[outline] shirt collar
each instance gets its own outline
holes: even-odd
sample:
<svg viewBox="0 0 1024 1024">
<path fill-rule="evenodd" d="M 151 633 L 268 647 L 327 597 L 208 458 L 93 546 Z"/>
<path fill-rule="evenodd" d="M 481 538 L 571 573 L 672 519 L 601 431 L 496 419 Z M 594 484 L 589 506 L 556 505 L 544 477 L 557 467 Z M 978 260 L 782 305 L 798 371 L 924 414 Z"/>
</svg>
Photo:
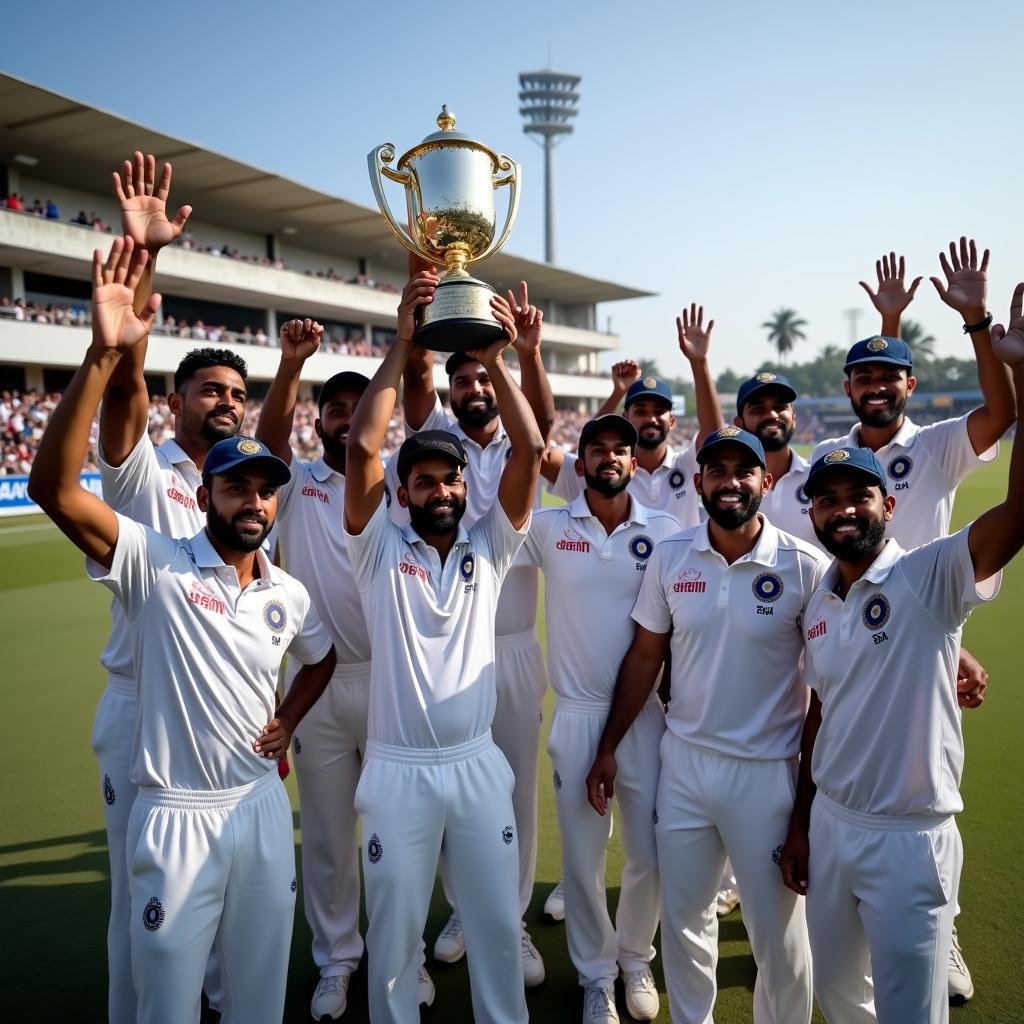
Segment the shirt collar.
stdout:
<svg viewBox="0 0 1024 1024">
<path fill-rule="evenodd" d="M 776 564 L 777 559 L 779 532 L 762 513 L 758 513 L 762 528 L 754 547 L 749 553 L 731 564 L 738 564 L 742 562 L 754 562 L 770 567 Z M 719 554 L 712 546 L 709 533 L 709 520 L 705 519 L 695 530 L 692 547 L 697 550 Z"/>
<path fill-rule="evenodd" d="M 855 581 L 854 585 L 861 580 L 874 584 L 880 584 L 885 582 L 895 564 L 904 553 L 903 550 L 895 539 L 889 537 L 878 555 L 859 580 Z M 834 559 L 822 578 L 818 589 L 823 591 L 834 592 L 839 576 L 839 564 L 838 559 Z"/>
<path fill-rule="evenodd" d="M 195 565 L 200 568 L 229 568 L 213 546 L 204 527 L 188 541 Z M 269 583 L 279 583 L 279 569 L 267 558 L 262 546 L 256 553 L 260 579 Z"/>
<path fill-rule="evenodd" d="M 587 501 L 584 490 L 568 506 L 569 514 L 576 519 L 596 518 Z M 626 523 L 641 526 L 649 525 L 648 510 L 631 496 Z"/>
<path fill-rule="evenodd" d="M 185 463 L 189 463 L 195 472 L 199 472 L 196 468 L 190 456 L 187 455 L 174 438 L 170 438 L 159 446 L 161 451 L 166 455 L 171 464 L 177 466 Z"/>
<path fill-rule="evenodd" d="M 409 544 L 430 546 L 426 540 L 416 531 L 410 523 L 406 523 L 401 526 L 402 535 Z M 468 533 L 464 525 L 460 522 L 454 546 L 469 544 Z"/>
<path fill-rule="evenodd" d="M 791 448 L 791 460 L 789 470 L 786 475 L 806 472 L 810 466 L 810 462 L 799 454 L 796 450 Z"/>
<path fill-rule="evenodd" d="M 458 420 L 453 418 L 453 423 L 449 430 L 461 439 L 464 443 L 468 443 L 478 450 L 482 451 L 486 450 L 466 434 Z M 496 432 L 494 437 L 486 447 L 489 448 L 502 443 L 507 439 L 507 434 L 499 418 Z"/>
<path fill-rule="evenodd" d="M 322 483 L 329 479 L 334 474 L 338 472 L 329 466 L 321 456 L 310 465 L 310 472 L 316 481 Z M 294 472 L 294 459 L 293 461 L 293 474 Z"/>
<path fill-rule="evenodd" d="M 908 416 L 904 416 L 903 422 L 895 435 L 880 451 L 886 451 L 893 446 L 908 447 L 920 429 Z M 860 440 L 861 425 L 858 421 L 851 430 L 847 438 L 847 447 L 861 447 Z"/>
</svg>

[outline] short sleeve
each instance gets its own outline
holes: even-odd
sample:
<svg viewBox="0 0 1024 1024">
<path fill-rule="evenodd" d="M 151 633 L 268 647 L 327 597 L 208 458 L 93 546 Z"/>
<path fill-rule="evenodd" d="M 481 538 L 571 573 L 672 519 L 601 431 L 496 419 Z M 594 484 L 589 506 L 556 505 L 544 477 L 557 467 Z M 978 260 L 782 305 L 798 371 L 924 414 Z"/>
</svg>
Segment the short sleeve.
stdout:
<svg viewBox="0 0 1024 1024">
<path fill-rule="evenodd" d="M 550 494 L 561 498 L 568 503 L 572 501 L 582 493 L 585 488 L 585 479 L 576 473 L 575 465 L 577 458 L 576 453 L 566 452 L 555 481 L 547 484 L 547 489 Z"/>
<path fill-rule="evenodd" d="M 961 627 L 973 609 L 995 597 L 1001 585 L 1002 572 L 977 583 L 969 545 L 970 524 L 951 536 L 938 539 L 904 554 L 898 564 L 909 588 L 927 612 L 948 632 L 954 632 Z"/>
<path fill-rule="evenodd" d="M 394 452 L 385 463 L 385 486 L 387 491 L 386 500 L 389 515 L 392 521 L 399 526 L 407 525 L 410 521 L 408 509 L 400 504 L 397 496 L 398 488 L 400 484 L 397 471 L 398 452 Z"/>
<path fill-rule="evenodd" d="M 305 665 L 314 665 L 325 657 L 332 646 L 332 641 L 317 611 L 304 587 L 302 587 L 302 595 L 305 599 L 306 610 L 301 626 L 291 641 L 287 649 L 288 655 Z"/>
<path fill-rule="evenodd" d="M 455 420 L 445 412 L 439 397 L 435 395 L 435 405 L 424 422 L 418 429 L 414 430 L 406 424 L 406 437 L 411 436 L 423 430 L 439 430 L 452 431 L 456 424 Z"/>
<path fill-rule="evenodd" d="M 129 621 L 136 619 L 157 582 L 178 553 L 180 543 L 132 520 L 117 512 L 118 536 L 114 549 L 113 559 L 109 570 L 91 559 L 86 559 L 86 572 L 92 580 L 107 587 L 123 607 Z"/>
<path fill-rule="evenodd" d="M 140 439 L 121 465 L 116 467 L 109 465 L 105 460 L 101 445 L 97 459 L 101 480 L 103 498 L 115 512 L 124 512 L 135 498 L 152 486 L 159 470 L 154 445 L 145 431 Z"/>
<path fill-rule="evenodd" d="M 940 467 L 950 487 L 955 489 L 973 469 L 996 458 L 999 450 L 998 442 L 981 455 L 976 454 L 968 430 L 969 413 L 957 418 L 944 420 L 922 428 L 916 436 L 916 443 L 922 445 L 931 457 Z"/>
<path fill-rule="evenodd" d="M 652 557 L 644 576 L 632 613 L 633 620 L 649 631 L 660 634 L 670 633 L 672 626 L 672 616 L 665 592 L 663 580 L 665 555 L 665 546 L 661 544 L 656 546 Z"/>
<path fill-rule="evenodd" d="M 525 538 L 514 562 L 517 567 L 532 567 L 544 569 L 544 554 L 557 514 L 557 510 L 546 510 L 534 514 Z"/>
<path fill-rule="evenodd" d="M 295 494 L 300 491 L 305 482 L 305 478 L 308 471 L 308 464 L 300 462 L 292 452 L 290 465 L 291 475 L 289 481 L 278 487 L 276 492 L 278 503 L 277 514 L 279 518 L 287 514 L 287 510 L 291 505 Z"/>
<path fill-rule="evenodd" d="M 676 470 L 682 473 L 688 485 L 692 485 L 693 476 L 698 472 L 699 468 L 696 457 L 697 449 L 696 438 L 678 455 L 675 465 Z"/>
<path fill-rule="evenodd" d="M 375 576 L 378 567 L 381 563 L 393 538 L 401 533 L 400 527 L 391 522 L 388 516 L 386 499 L 382 498 L 370 520 L 360 534 L 351 534 L 342 523 L 348 553 L 352 563 L 357 585 L 360 591 L 367 589 Z"/>
<path fill-rule="evenodd" d="M 530 530 L 532 523 L 532 515 L 521 530 L 515 530 L 499 500 L 495 501 L 484 516 L 472 525 L 469 531 L 470 544 L 474 547 L 481 544 L 488 551 L 495 576 L 496 582 L 500 585 Z"/>
</svg>

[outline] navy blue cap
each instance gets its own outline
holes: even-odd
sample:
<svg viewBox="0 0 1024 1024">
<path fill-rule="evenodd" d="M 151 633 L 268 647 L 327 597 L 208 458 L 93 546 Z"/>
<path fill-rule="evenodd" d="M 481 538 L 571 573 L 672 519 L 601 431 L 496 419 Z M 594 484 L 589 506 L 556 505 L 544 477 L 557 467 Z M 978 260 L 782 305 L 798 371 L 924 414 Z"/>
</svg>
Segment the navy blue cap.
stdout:
<svg viewBox="0 0 1024 1024">
<path fill-rule="evenodd" d="M 647 397 L 656 397 L 666 402 L 671 406 L 673 402 L 673 395 L 669 386 L 664 382 L 652 376 L 645 376 L 629 387 L 625 398 L 624 407 L 628 408 L 631 403 L 639 399 Z"/>
<path fill-rule="evenodd" d="M 462 441 L 453 433 L 443 430 L 424 430 L 417 432 L 406 439 L 400 447 L 397 462 L 397 473 L 400 481 L 404 484 L 411 466 L 420 459 L 434 455 L 448 458 L 460 467 L 466 467 L 467 457 Z"/>
<path fill-rule="evenodd" d="M 854 365 L 876 362 L 888 363 L 908 369 L 912 369 L 912 355 L 909 347 L 902 339 L 880 336 L 873 337 L 857 342 L 848 352 L 844 368 L 845 373 Z"/>
<path fill-rule="evenodd" d="M 703 465 L 714 448 L 727 444 L 738 444 L 747 448 L 755 455 L 762 468 L 766 465 L 765 454 L 761 441 L 754 434 L 734 426 L 724 426 L 706 437 L 696 456 L 696 460 L 699 465 Z"/>
<path fill-rule="evenodd" d="M 870 449 L 859 447 L 845 447 L 832 450 L 815 461 L 811 468 L 803 489 L 806 497 L 813 497 L 818 486 L 830 471 L 841 469 L 846 470 L 854 470 L 869 477 L 873 483 L 881 488 L 883 496 L 886 492 L 885 472 L 880 462 Z"/>
<path fill-rule="evenodd" d="M 288 464 L 275 456 L 268 447 L 255 438 L 241 435 L 218 441 L 209 451 L 204 462 L 203 474 L 220 475 L 243 466 L 255 469 L 258 463 L 261 470 L 267 474 L 268 483 L 276 487 L 288 483 L 291 478 L 291 472 Z"/>
<path fill-rule="evenodd" d="M 795 389 L 785 377 L 769 372 L 761 372 L 754 377 L 746 381 L 739 387 L 736 400 L 737 413 L 740 413 L 745 402 L 751 399 L 755 393 L 765 389 L 773 388 L 782 392 L 786 395 L 788 401 L 792 402 L 798 397 Z"/>
<path fill-rule="evenodd" d="M 589 442 L 596 436 L 605 432 L 615 432 L 631 449 L 635 450 L 639 440 L 638 432 L 632 423 L 624 417 L 616 414 L 608 414 L 589 420 L 581 430 L 577 448 L 581 455 Z"/>
<path fill-rule="evenodd" d="M 337 394 L 343 391 L 353 391 L 362 394 L 370 384 L 370 379 L 364 375 L 354 371 L 342 371 L 329 377 L 321 387 L 318 396 L 318 406 L 321 411 L 325 404 Z"/>
<path fill-rule="evenodd" d="M 445 370 L 446 374 L 449 378 L 463 365 L 472 362 L 480 362 L 477 358 L 464 351 L 455 353 L 448 357 L 445 363 Z"/>
</svg>

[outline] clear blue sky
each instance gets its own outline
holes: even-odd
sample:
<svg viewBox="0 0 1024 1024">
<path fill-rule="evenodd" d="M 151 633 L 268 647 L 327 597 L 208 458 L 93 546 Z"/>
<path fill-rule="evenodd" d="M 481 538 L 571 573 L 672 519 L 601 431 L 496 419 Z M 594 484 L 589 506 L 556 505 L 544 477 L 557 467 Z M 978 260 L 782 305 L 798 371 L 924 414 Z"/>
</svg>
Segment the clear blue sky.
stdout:
<svg viewBox="0 0 1024 1024">
<path fill-rule="evenodd" d="M 458 114 L 460 128 L 521 160 L 527 185 L 509 251 L 539 260 L 543 255 L 541 150 L 520 130 L 517 72 L 551 65 L 583 76 L 577 131 L 556 153 L 558 262 L 567 268 L 657 291 L 656 298 L 601 307 L 622 337 L 623 353 L 657 358 L 663 369 L 677 369 L 673 316 L 685 301 L 701 300 L 716 318 L 714 367 L 753 371 L 768 351 L 761 323 L 779 306 L 794 306 L 810 325 L 796 359 L 850 338 L 843 309 L 861 308 L 860 336 L 876 330 L 875 315 L 856 280 L 873 278 L 873 260 L 890 247 L 906 254 L 913 273 L 938 274 L 937 250 L 956 235 L 970 232 L 993 250 L 991 306 L 1004 319 L 1012 287 L 1024 274 L 1020 205 L 1024 152 L 1018 43 L 1024 32 L 1024 4 L 1015 1 L 863 0 L 857 4 L 777 2 L 550 2 L 422 4 L 294 0 L 290 3 L 178 0 L 149 17 L 142 6 L 40 0 L 8 11 L 0 44 L 0 65 L 6 71 L 162 130 L 372 206 L 364 154 L 382 140 L 406 149 L 429 131 L 442 100 Z M 941 304 L 926 279 L 909 314 L 936 336 L 940 354 L 970 353 L 954 313 Z"/>
</svg>

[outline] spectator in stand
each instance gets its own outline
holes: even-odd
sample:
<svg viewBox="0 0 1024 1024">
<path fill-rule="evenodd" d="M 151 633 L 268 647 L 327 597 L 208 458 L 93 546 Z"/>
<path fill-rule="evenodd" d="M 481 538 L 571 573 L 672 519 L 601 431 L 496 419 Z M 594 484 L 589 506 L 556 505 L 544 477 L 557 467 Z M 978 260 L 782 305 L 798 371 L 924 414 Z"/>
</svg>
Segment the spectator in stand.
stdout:
<svg viewBox="0 0 1024 1024">
<path fill-rule="evenodd" d="M 40 199 L 36 198 L 29 212 L 34 215 L 45 216 L 45 209 Z"/>
<path fill-rule="evenodd" d="M 92 223 L 84 210 L 80 210 L 76 218 L 75 218 L 70 222 L 72 223 L 84 226 L 91 226 Z"/>
<path fill-rule="evenodd" d="M 47 219 L 58 220 L 60 216 L 58 205 L 53 200 L 48 198 L 45 205 L 45 215 Z"/>
<path fill-rule="evenodd" d="M 16 193 L 12 192 L 8 195 L 6 203 L 7 209 L 18 212 L 24 212 L 24 206 L 21 198 Z"/>
</svg>

